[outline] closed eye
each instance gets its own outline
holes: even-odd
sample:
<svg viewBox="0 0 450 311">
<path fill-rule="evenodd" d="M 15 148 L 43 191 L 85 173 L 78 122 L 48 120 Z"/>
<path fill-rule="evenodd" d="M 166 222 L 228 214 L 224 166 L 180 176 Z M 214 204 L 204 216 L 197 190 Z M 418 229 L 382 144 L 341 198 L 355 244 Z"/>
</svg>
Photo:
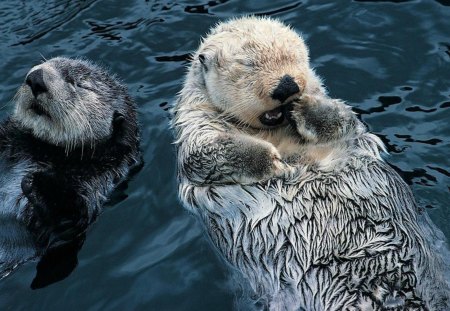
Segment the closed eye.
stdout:
<svg viewBox="0 0 450 311">
<path fill-rule="evenodd" d="M 248 68 L 253 68 L 255 65 L 254 61 L 250 59 L 237 59 L 237 61 L 239 64 L 244 66 Z"/>
<path fill-rule="evenodd" d="M 85 84 L 77 83 L 76 86 L 83 89 L 96 93 L 97 93 L 97 90 L 94 88 Z"/>
</svg>

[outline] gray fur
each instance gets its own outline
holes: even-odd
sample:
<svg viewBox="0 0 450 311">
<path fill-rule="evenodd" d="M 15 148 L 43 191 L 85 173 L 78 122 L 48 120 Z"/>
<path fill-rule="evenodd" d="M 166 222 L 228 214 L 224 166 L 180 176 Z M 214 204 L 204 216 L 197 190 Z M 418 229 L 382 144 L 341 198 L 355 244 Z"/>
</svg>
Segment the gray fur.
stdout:
<svg viewBox="0 0 450 311">
<path fill-rule="evenodd" d="M 88 225 L 96 219 L 109 196 L 116 186 L 127 179 L 131 170 L 141 164 L 141 155 L 139 149 L 139 131 L 136 116 L 136 108 L 125 86 L 111 74 L 90 62 L 84 60 L 56 57 L 32 68 L 30 72 L 43 68 L 43 76 L 48 90 L 35 97 L 30 88 L 25 82 L 19 89 L 15 99 L 15 113 L 7 120 L 0 124 L 0 279 L 6 276 L 15 268 L 29 259 L 42 257 L 50 247 L 58 247 L 58 237 L 52 225 L 56 227 L 63 221 L 51 217 L 57 215 L 64 220 L 65 212 L 71 217 L 80 216 L 70 229 L 78 237 L 85 232 Z M 47 186 L 35 178 L 40 174 L 61 188 L 45 191 L 46 196 L 40 191 Z M 40 116 L 31 110 L 32 105 L 38 103 L 48 113 L 49 117 Z M 76 191 L 76 202 L 69 202 L 65 196 L 68 192 L 60 190 Z M 31 191 L 26 195 L 23 186 L 24 179 L 30 184 Z M 120 125 L 115 124 L 114 115 L 121 115 Z M 52 197 L 62 198 L 53 204 Z M 56 241 L 55 245 L 50 245 L 50 237 Z M 75 208 L 68 212 L 65 205 Z M 31 195 L 36 195 L 35 200 L 30 200 Z M 62 212 L 56 213 L 52 209 Z"/>
<path fill-rule="evenodd" d="M 94 146 L 96 142 L 105 138 L 110 135 L 113 112 L 117 111 L 122 114 L 127 114 L 123 105 L 125 89 L 115 77 L 96 65 L 88 61 L 79 59 L 70 59 L 62 57 L 56 57 L 32 68 L 30 72 L 39 69 L 44 70 L 43 78 L 48 87 L 48 91 L 38 96 L 41 105 L 52 117 L 51 122 L 46 118 L 36 118 L 29 108 L 31 104 L 35 100 L 30 88 L 25 84 L 20 87 L 15 97 L 16 105 L 14 117 L 24 128 L 32 130 L 34 136 L 55 145 L 64 146 L 68 152 L 77 147 Z"/>
</svg>

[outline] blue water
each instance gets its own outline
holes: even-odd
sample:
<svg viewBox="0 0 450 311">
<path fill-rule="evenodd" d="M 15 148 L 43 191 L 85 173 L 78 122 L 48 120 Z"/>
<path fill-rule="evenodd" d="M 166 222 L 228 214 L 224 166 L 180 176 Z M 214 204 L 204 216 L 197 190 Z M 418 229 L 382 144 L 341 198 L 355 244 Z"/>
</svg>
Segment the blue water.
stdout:
<svg viewBox="0 0 450 311">
<path fill-rule="evenodd" d="M 40 290 L 33 291 L 28 287 L 34 275 L 35 263 L 26 264 L 0 283 L 0 310 L 232 310 L 236 295 L 229 283 L 226 267 L 215 255 L 199 226 L 181 207 L 177 199 L 174 154 L 167 109 L 180 89 L 189 53 L 196 49 L 201 36 L 218 21 L 244 14 L 270 14 L 292 25 L 305 36 L 310 48 L 312 64 L 323 78 L 332 96 L 344 99 L 358 110 L 371 130 L 381 136 L 391 152 L 389 161 L 402 172 L 418 200 L 449 239 L 450 233 L 450 1 L 257 1 L 189 1 L 99 0 L 71 1 L 67 0 L 19 1 L 0 1 L 0 120 L 13 110 L 12 97 L 30 67 L 51 56 L 86 57 L 103 64 L 122 77 L 139 106 L 143 136 L 142 147 L 146 165 L 121 194 L 128 197 L 114 200 L 88 232 L 87 240 L 79 255 L 79 265 L 67 279 Z"/>
</svg>

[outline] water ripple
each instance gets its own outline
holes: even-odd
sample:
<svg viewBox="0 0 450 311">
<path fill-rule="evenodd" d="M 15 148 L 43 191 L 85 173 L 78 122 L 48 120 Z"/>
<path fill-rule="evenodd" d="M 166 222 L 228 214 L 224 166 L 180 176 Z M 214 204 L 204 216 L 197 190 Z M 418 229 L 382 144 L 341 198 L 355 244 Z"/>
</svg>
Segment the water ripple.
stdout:
<svg viewBox="0 0 450 311">
<path fill-rule="evenodd" d="M 45 17 L 40 17 L 41 12 L 37 10 L 27 18 L 31 18 L 32 29 L 37 26 L 38 30 L 30 34 L 26 35 L 18 42 L 11 45 L 11 46 L 24 45 L 32 42 L 42 37 L 69 22 L 78 16 L 79 13 L 87 9 L 97 1 L 94 0 L 89 1 L 68 1 L 57 4 L 44 10 Z M 28 32 L 29 28 L 21 27 L 12 30 L 20 35 L 24 32 Z"/>
<path fill-rule="evenodd" d="M 214 7 L 225 3 L 229 2 L 229 0 L 220 0 L 216 1 L 210 1 L 206 4 L 198 5 L 189 5 L 184 8 L 184 12 L 189 13 L 204 14 L 208 14 L 213 15 L 209 10 Z"/>
<path fill-rule="evenodd" d="M 254 15 L 259 16 L 268 16 L 286 12 L 291 11 L 297 8 L 301 5 L 302 5 L 302 2 L 298 2 L 284 7 L 281 7 L 277 9 L 264 12 L 256 13 L 254 13 Z"/>
<path fill-rule="evenodd" d="M 168 124 L 168 111 L 182 85 L 187 63 L 205 33 L 218 21 L 245 14 L 272 15 L 287 22 L 307 39 L 312 63 L 323 78 L 331 96 L 344 99 L 358 112 L 371 131 L 379 135 L 391 154 L 387 159 L 411 187 L 421 207 L 428 208 L 431 217 L 450 239 L 450 208 L 449 203 L 450 165 L 448 159 L 450 152 L 450 92 L 448 74 L 450 70 L 450 13 L 448 0 L 428 1 L 296 1 L 282 0 L 278 1 L 140 0 L 74 0 L 0 1 L 0 47 L 2 51 L 2 69 L 0 73 L 0 118 L 5 118 L 13 109 L 10 101 L 29 68 L 41 61 L 41 53 L 47 57 L 59 55 L 87 57 L 106 65 L 126 82 L 139 107 L 145 165 L 139 174 L 113 198 L 110 205 L 88 233 L 87 240 L 79 255 L 79 265 L 70 277 L 43 290 L 31 291 L 28 286 L 34 275 L 34 266 L 31 262 L 0 282 L 0 310 L 232 310 L 236 298 L 229 286 L 225 265 L 216 256 L 197 223 L 184 211 L 178 202 L 173 140 Z"/>
</svg>

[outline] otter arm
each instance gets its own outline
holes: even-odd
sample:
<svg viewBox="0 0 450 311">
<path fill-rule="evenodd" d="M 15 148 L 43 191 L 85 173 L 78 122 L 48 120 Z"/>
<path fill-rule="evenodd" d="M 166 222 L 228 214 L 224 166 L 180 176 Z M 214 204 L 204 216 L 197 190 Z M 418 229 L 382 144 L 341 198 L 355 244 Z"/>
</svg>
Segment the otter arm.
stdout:
<svg viewBox="0 0 450 311">
<path fill-rule="evenodd" d="M 61 176 L 51 171 L 39 171 L 27 174 L 22 181 L 22 190 L 28 201 L 23 217 L 28 228 L 35 238 L 41 256 L 36 268 L 36 274 L 31 284 L 32 289 L 41 288 L 65 278 L 71 273 L 78 263 L 77 254 L 85 239 L 85 231 L 90 221 L 85 199 L 78 192 L 80 187 L 65 176 Z"/>
<path fill-rule="evenodd" d="M 292 107 L 292 111 L 289 117 L 291 121 L 297 129 L 298 133 L 306 140 L 315 143 L 325 143 L 342 139 L 366 132 L 364 125 L 358 120 L 356 116 L 349 107 L 339 100 L 329 98 L 325 96 L 312 96 L 299 103 L 294 103 Z"/>
<path fill-rule="evenodd" d="M 23 193 L 28 198 L 28 203 L 24 217 L 26 223 L 31 232 L 35 235 L 38 243 L 42 247 L 49 248 L 59 244 L 71 241 L 84 232 L 92 218 L 93 212 L 88 210 L 87 200 L 83 195 L 83 190 L 79 182 L 72 176 L 67 176 L 60 172 L 53 170 L 48 170 L 44 171 L 31 172 L 24 177 L 21 185 Z"/>
<path fill-rule="evenodd" d="M 246 135 L 236 133 L 210 132 L 209 133 L 193 134 L 179 146 L 178 155 L 183 174 L 192 182 L 199 185 L 216 184 L 227 184 L 234 183 L 249 184 L 258 182 L 281 174 L 284 167 L 279 154 L 275 147 L 271 144 L 265 141 Z"/>
<path fill-rule="evenodd" d="M 106 188 L 99 188 L 99 192 L 87 191 L 86 185 L 107 184 L 108 180 L 112 181 L 112 177 L 103 176 L 89 177 L 80 182 L 81 176 L 74 177 L 54 170 L 33 172 L 25 176 L 22 182 L 22 189 L 28 201 L 24 218 L 29 229 L 35 237 L 39 248 L 43 251 L 39 262 L 36 268 L 36 275 L 31 285 L 32 289 L 41 288 L 65 278 L 71 273 L 78 263 L 77 255 L 85 240 L 85 232 L 88 226 L 95 218 L 99 212 L 102 204 L 106 197 Z M 100 195 L 102 199 L 93 197 Z"/>
</svg>

